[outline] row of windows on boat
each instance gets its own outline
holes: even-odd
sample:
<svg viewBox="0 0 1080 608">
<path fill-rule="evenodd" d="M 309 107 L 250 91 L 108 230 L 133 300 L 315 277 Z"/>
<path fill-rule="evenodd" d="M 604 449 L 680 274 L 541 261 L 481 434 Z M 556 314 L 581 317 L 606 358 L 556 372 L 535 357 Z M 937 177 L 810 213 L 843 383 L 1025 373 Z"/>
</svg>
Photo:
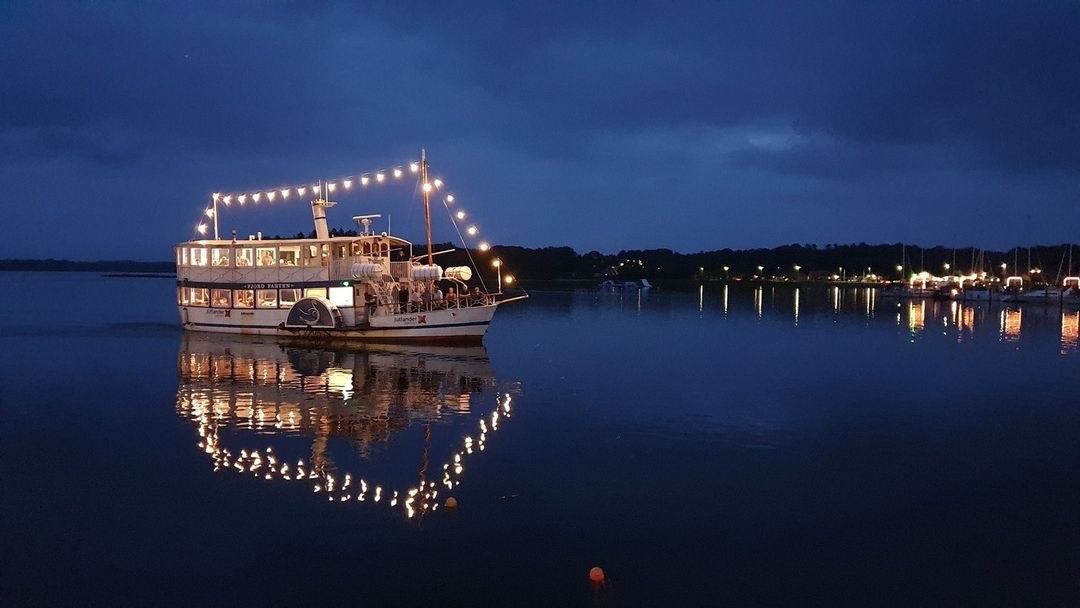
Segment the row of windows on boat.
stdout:
<svg viewBox="0 0 1080 608">
<path fill-rule="evenodd" d="M 325 298 L 338 307 L 351 307 L 355 304 L 352 287 L 265 289 L 228 289 L 193 287 L 179 287 L 177 303 L 183 306 L 220 308 L 254 308 L 267 309 L 290 308 L 302 297 L 310 297 Z"/>
<path fill-rule="evenodd" d="M 322 266 L 332 257 L 338 259 L 355 256 L 390 257 L 390 249 L 389 242 L 356 241 L 349 244 L 333 244 L 327 243 L 306 245 L 278 246 L 192 247 L 177 247 L 176 258 L 177 266 L 205 267 L 207 266 L 222 267 Z"/>
</svg>

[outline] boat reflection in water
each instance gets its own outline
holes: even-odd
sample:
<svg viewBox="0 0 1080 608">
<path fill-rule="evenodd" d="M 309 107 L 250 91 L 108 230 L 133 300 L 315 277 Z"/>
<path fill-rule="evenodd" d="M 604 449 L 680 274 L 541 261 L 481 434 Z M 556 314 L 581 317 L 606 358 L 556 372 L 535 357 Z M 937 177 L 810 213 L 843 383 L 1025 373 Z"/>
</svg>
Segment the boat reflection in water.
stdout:
<svg viewBox="0 0 1080 608">
<path fill-rule="evenodd" d="M 499 430 L 512 413 L 512 395 L 519 393 L 517 384 L 497 382 L 484 348 L 373 346 L 347 352 L 291 348 L 254 339 L 189 333 L 183 336 L 178 358 L 177 413 L 197 425 L 197 443 L 215 473 L 252 476 L 261 480 L 302 485 L 329 501 L 381 503 L 402 510 L 410 518 L 439 508 L 440 496 L 460 484 L 467 460 L 484 451 L 492 434 Z M 392 472 L 373 473 L 374 463 Z M 433 449 L 439 435 L 445 445 Z"/>
</svg>

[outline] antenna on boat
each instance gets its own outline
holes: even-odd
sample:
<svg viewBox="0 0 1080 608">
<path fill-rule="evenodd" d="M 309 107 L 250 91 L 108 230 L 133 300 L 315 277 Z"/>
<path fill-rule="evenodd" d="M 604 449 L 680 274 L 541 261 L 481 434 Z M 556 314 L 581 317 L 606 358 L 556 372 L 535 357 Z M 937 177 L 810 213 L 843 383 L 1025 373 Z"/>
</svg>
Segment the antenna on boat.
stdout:
<svg viewBox="0 0 1080 608">
<path fill-rule="evenodd" d="M 428 163 L 426 159 L 426 151 L 422 148 L 421 155 L 421 188 L 423 196 L 427 251 L 427 264 L 432 266 L 433 262 L 430 199 L 430 191 L 431 187 L 428 181 Z"/>
</svg>

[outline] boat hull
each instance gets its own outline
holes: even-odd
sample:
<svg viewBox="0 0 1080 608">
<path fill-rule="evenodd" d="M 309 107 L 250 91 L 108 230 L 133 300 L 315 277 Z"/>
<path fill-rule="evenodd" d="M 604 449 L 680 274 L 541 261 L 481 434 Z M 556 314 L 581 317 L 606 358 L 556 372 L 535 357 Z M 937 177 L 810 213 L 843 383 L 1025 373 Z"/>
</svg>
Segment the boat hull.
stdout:
<svg viewBox="0 0 1080 608">
<path fill-rule="evenodd" d="M 285 327 L 289 310 L 233 310 L 191 307 L 180 307 L 181 322 L 187 331 L 245 335 L 274 336 L 288 341 L 320 343 L 351 342 L 397 343 L 404 342 L 427 343 L 480 343 L 490 324 L 498 304 L 403 313 L 372 317 L 371 323 L 344 324 L 330 328 Z"/>
</svg>

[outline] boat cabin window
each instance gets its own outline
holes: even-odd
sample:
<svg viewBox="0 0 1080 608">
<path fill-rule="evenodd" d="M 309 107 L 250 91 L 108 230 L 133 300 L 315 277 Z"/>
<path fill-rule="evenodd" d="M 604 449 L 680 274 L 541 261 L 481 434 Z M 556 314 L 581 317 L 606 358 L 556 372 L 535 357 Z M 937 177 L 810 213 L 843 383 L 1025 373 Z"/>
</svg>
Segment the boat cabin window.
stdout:
<svg viewBox="0 0 1080 608">
<path fill-rule="evenodd" d="M 216 308 L 227 308 L 231 306 L 231 297 L 230 290 L 226 289 L 213 289 L 211 295 L 212 306 Z"/>
<path fill-rule="evenodd" d="M 332 304 L 341 307 L 353 307 L 353 292 L 351 287 L 331 287 L 329 290 L 329 299 Z"/>
<path fill-rule="evenodd" d="M 306 288 L 304 291 L 304 296 L 308 297 L 327 298 L 327 292 L 326 288 Z"/>
<path fill-rule="evenodd" d="M 306 266 L 319 266 L 324 264 L 323 260 L 329 256 L 329 244 L 320 244 L 318 245 L 309 245 L 305 247 L 304 254 L 305 252 L 304 262 Z"/>
<path fill-rule="evenodd" d="M 244 290 L 235 290 L 235 301 L 234 306 L 238 308 L 253 308 L 254 304 L 254 291 L 249 289 Z"/>
<path fill-rule="evenodd" d="M 280 289 L 279 306 L 282 308 L 289 308 L 299 300 L 301 296 L 301 289 Z"/>
<path fill-rule="evenodd" d="M 182 266 L 186 265 L 187 259 L 187 253 L 186 248 L 178 247 L 176 250 L 176 262 L 177 266 Z"/>
<path fill-rule="evenodd" d="M 229 248 L 212 248 L 211 259 L 212 265 L 216 267 L 225 267 L 229 266 L 230 261 Z"/>
<path fill-rule="evenodd" d="M 363 244 L 363 255 L 368 256 L 372 255 L 372 245 L 370 241 L 365 241 Z"/>
<path fill-rule="evenodd" d="M 335 259 L 344 259 L 347 255 L 347 245 L 338 245 L 334 247 L 334 255 Z"/>
<path fill-rule="evenodd" d="M 263 308 L 277 308 L 277 290 L 273 289 L 261 289 L 257 291 L 257 297 L 258 307 Z"/>
<path fill-rule="evenodd" d="M 188 305 L 190 301 L 189 292 L 189 288 L 178 288 L 178 304 L 183 305 Z"/>
<path fill-rule="evenodd" d="M 206 248 L 191 248 L 190 253 L 190 262 L 192 266 L 206 266 L 208 262 L 207 257 L 207 252 Z"/>
<path fill-rule="evenodd" d="M 281 266 L 300 266 L 300 246 L 291 246 L 289 247 L 279 247 L 279 261 Z"/>
<path fill-rule="evenodd" d="M 206 288 L 190 288 L 190 299 L 189 301 L 191 306 L 206 307 L 209 305 L 209 290 Z"/>
<path fill-rule="evenodd" d="M 236 260 L 236 267 L 249 267 L 253 265 L 253 250 L 250 248 L 238 248 L 235 250 Z"/>
<path fill-rule="evenodd" d="M 276 257 L 274 248 L 256 248 L 256 256 L 257 266 L 264 267 L 274 266 Z"/>
</svg>

